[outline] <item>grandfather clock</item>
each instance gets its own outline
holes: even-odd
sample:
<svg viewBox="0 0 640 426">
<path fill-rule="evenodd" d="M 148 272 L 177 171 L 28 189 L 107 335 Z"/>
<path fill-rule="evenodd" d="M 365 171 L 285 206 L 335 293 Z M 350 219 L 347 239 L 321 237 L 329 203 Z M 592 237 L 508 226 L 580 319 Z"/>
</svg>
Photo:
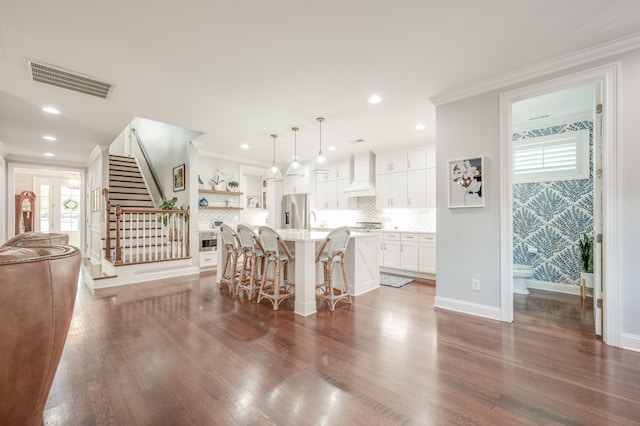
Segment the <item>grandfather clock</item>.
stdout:
<svg viewBox="0 0 640 426">
<path fill-rule="evenodd" d="M 29 232 L 34 230 L 34 218 L 36 194 L 32 191 L 27 190 L 20 193 L 19 195 L 15 195 L 15 234 L 17 235 L 22 232 Z"/>
</svg>

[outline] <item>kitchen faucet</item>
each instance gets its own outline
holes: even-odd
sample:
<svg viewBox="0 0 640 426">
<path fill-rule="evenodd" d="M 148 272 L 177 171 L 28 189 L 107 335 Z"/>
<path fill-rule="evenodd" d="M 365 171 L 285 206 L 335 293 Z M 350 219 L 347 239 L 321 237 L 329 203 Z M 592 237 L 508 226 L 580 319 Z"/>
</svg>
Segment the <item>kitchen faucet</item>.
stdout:
<svg viewBox="0 0 640 426">
<path fill-rule="evenodd" d="M 314 221 L 317 221 L 316 215 L 314 211 L 310 211 L 308 215 L 307 227 L 307 231 L 311 231 L 311 215 L 313 215 L 314 219 Z"/>
</svg>

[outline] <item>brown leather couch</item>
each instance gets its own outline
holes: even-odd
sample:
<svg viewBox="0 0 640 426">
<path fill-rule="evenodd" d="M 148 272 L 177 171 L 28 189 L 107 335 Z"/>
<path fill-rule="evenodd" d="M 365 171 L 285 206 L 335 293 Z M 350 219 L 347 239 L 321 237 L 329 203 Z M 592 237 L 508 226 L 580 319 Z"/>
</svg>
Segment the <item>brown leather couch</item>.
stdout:
<svg viewBox="0 0 640 426">
<path fill-rule="evenodd" d="M 77 248 L 68 246 L 18 247 L 4 246 L 0 248 L 0 425 L 41 425 L 45 405 L 63 349 L 71 321 L 79 277 L 80 253 Z"/>
<path fill-rule="evenodd" d="M 47 245 L 68 245 L 69 241 L 69 235 L 62 233 L 46 233 L 33 231 L 31 232 L 25 232 L 17 235 L 5 242 L 3 246 L 37 247 Z"/>
</svg>

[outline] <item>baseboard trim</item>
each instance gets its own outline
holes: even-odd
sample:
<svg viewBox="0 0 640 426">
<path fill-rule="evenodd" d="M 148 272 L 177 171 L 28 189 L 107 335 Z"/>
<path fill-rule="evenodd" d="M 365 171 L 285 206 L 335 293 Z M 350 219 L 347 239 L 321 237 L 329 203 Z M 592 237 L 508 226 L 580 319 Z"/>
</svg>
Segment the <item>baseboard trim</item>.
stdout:
<svg viewBox="0 0 640 426">
<path fill-rule="evenodd" d="M 500 308 L 454 299 L 436 296 L 434 300 L 434 307 L 440 308 L 462 313 L 486 318 L 498 321 L 501 321 L 501 312 Z"/>
<path fill-rule="evenodd" d="M 640 352 L 640 335 L 635 335 L 627 333 L 622 333 L 622 343 L 621 347 L 625 349 Z"/>
<path fill-rule="evenodd" d="M 561 284 L 553 282 L 549 282 L 529 279 L 527 282 L 527 288 L 531 289 L 535 289 L 568 294 L 576 295 L 580 295 L 580 287 L 571 285 Z"/>
</svg>

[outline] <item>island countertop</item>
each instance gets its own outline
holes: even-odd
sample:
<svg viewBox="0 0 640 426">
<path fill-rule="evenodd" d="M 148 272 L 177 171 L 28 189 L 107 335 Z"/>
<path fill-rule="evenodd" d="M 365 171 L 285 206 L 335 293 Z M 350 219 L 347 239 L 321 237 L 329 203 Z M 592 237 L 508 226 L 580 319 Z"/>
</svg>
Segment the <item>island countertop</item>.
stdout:
<svg viewBox="0 0 640 426">
<path fill-rule="evenodd" d="M 322 280 L 322 274 L 315 261 L 316 252 L 330 231 L 313 231 L 290 229 L 279 229 L 278 232 L 283 240 L 292 245 L 295 253 L 295 258 L 293 264 L 293 278 L 295 283 L 294 312 L 299 315 L 305 316 L 314 314 L 316 310 L 316 284 Z M 349 282 L 349 292 L 354 296 L 374 289 L 379 286 L 379 247 L 380 235 L 366 232 L 352 232 L 345 256 L 344 261 Z M 343 274 L 337 273 L 333 275 L 337 283 L 341 283 Z"/>
</svg>

